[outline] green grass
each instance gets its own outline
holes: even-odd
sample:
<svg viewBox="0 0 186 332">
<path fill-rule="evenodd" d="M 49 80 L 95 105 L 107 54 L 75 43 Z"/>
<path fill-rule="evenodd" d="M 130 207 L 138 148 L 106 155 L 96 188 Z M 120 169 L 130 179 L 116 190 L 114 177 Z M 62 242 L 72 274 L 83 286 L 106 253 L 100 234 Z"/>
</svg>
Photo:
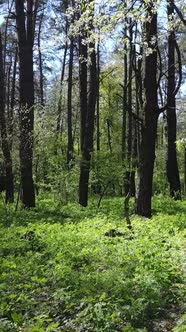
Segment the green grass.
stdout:
<svg viewBox="0 0 186 332">
<path fill-rule="evenodd" d="M 1 206 L 0 213 L 1 222 L 0 231 L 0 332 L 17 331 L 34 332 L 50 331 L 83 332 L 150 331 L 151 322 L 157 319 L 165 318 L 173 307 L 179 308 L 180 312 L 184 311 L 185 283 L 186 201 L 176 202 L 168 198 L 156 197 L 153 202 L 154 217 L 150 220 L 131 216 L 134 234 L 131 236 L 123 216 L 123 208 L 124 200 L 120 198 L 104 199 L 100 209 L 96 210 L 96 204 L 94 200 L 88 209 L 82 208 L 76 204 L 60 207 L 51 199 L 40 200 L 36 210 L 14 212 L 13 208 Z M 175 332 L 186 331 L 184 314 L 175 327 Z M 111 237 L 104 234 L 113 229 L 119 230 L 122 236 Z"/>
</svg>

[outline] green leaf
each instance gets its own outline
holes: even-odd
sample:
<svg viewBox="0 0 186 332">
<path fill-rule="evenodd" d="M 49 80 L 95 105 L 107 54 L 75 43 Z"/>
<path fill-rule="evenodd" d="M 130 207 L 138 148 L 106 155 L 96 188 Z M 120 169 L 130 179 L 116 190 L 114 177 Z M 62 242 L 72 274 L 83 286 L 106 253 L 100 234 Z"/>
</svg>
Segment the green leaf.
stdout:
<svg viewBox="0 0 186 332">
<path fill-rule="evenodd" d="M 14 323 L 18 325 L 22 322 L 22 318 L 23 319 L 21 314 L 19 313 L 13 312 L 12 314 L 11 312 L 11 317 Z"/>
</svg>

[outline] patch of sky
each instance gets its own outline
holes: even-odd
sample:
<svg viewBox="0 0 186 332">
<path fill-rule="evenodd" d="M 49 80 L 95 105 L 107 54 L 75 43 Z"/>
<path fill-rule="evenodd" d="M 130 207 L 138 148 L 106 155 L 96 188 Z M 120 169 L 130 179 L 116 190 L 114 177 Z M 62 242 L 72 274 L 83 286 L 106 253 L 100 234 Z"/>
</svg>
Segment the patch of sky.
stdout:
<svg viewBox="0 0 186 332">
<path fill-rule="evenodd" d="M 0 15 L 0 26 L 1 26 L 4 20 L 4 16 L 2 15 Z"/>
</svg>

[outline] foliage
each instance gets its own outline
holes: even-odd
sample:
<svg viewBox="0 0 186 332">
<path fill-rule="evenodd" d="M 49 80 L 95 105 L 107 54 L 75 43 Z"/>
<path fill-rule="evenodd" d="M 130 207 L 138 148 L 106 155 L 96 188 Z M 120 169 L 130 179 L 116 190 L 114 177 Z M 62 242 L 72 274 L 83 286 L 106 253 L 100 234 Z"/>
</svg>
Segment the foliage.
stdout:
<svg viewBox="0 0 186 332">
<path fill-rule="evenodd" d="M 185 234 L 185 217 L 186 207 L 185 202 L 177 202 L 161 197 L 154 198 L 154 216 L 151 220 L 141 219 L 131 215 L 134 234 L 130 233 L 123 218 L 123 199 L 104 199 L 100 209 L 96 211 L 95 206 L 96 202 L 92 201 L 89 208 L 85 209 L 75 204 L 69 204 L 60 208 L 51 197 L 39 200 L 37 210 L 15 212 L 12 207 L 1 206 L 0 248 L 0 290 L 1 294 L 0 307 L 0 319 L 1 331 L 80 331 L 114 331 L 146 331 L 150 321 L 165 316 L 171 306 L 182 305 L 185 294 L 185 273 L 183 273 Z M 106 232 L 113 229 L 119 230 L 121 236 L 106 236 Z M 174 329 L 178 332 L 183 330 Z M 164 214 L 160 213 L 164 209 Z"/>
</svg>

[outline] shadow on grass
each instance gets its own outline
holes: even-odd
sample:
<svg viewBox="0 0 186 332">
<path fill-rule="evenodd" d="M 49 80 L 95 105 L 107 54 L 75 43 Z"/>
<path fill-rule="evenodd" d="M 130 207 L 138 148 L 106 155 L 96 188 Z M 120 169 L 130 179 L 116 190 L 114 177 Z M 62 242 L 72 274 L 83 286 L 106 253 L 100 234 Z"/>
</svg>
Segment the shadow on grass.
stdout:
<svg viewBox="0 0 186 332">
<path fill-rule="evenodd" d="M 70 223 L 77 223 L 82 220 L 86 218 L 93 218 L 97 213 L 101 213 L 108 216 L 123 218 L 124 206 L 124 197 L 118 197 L 116 198 L 107 198 L 103 200 L 101 207 L 97 210 L 97 202 L 94 198 L 90 200 L 90 205 L 86 208 L 82 207 L 76 203 L 69 203 L 68 205 L 62 206 L 55 202 L 51 199 L 38 201 L 37 207 L 32 209 L 26 210 L 19 209 L 15 213 L 15 208 L 12 206 L 0 206 L 0 224 L 4 227 L 9 227 L 13 224 L 19 226 L 26 226 L 29 224 L 34 224 L 40 222 L 52 224 L 57 223 L 61 224 Z M 168 197 L 160 196 L 154 196 L 152 204 L 153 208 L 152 211 L 152 215 L 162 214 L 167 215 L 176 215 L 181 216 L 182 223 L 183 225 L 184 218 L 186 223 L 186 200 L 176 201 Z M 134 199 L 130 199 L 130 214 L 134 214 Z"/>
<path fill-rule="evenodd" d="M 162 197 L 156 196 L 158 197 L 153 197 L 153 202 L 152 207 L 153 205 L 152 213 L 153 215 L 156 214 L 160 213 L 169 215 L 184 214 L 185 214 L 185 220 L 186 218 L 186 200 L 177 200 L 177 201 L 168 197 Z"/>
</svg>

